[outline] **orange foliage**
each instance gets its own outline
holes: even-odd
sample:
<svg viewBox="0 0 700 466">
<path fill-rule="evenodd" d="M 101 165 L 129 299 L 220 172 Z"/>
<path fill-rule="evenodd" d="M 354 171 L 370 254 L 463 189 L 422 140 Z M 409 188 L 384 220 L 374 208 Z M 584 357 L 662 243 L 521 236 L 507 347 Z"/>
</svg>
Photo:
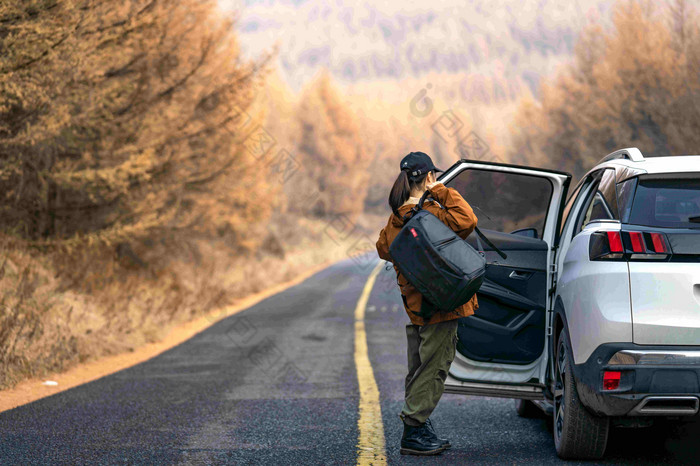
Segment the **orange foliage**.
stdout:
<svg viewBox="0 0 700 466">
<path fill-rule="evenodd" d="M 694 153 L 700 144 L 700 135 L 697 131 L 700 121 L 700 28 L 696 20 L 696 13 L 680 0 L 671 8 L 644 1 L 622 1 L 615 8 L 612 30 L 607 31 L 598 26 L 591 26 L 582 35 L 577 46 L 573 63 L 549 85 L 543 85 L 541 101 L 523 100 L 515 121 L 513 159 L 568 170 L 579 175 L 608 152 L 622 147 L 637 146 L 647 155 Z"/>
<path fill-rule="evenodd" d="M 367 188 L 369 156 L 364 149 L 364 145 L 355 116 L 347 107 L 333 87 L 328 74 L 324 72 L 302 95 L 297 114 L 299 122 L 300 137 L 298 145 L 298 152 L 304 175 L 309 179 L 319 195 L 315 213 L 320 215 L 341 214 L 356 217 L 362 210 Z"/>
<path fill-rule="evenodd" d="M 266 193 L 267 186 L 258 180 L 254 155 L 244 149 L 240 117 L 249 108 L 258 85 L 260 64 L 243 62 L 229 21 L 221 18 L 213 0 L 163 1 L 159 0 L 79 1 L 9 0 L 0 4 L 0 229 L 22 237 L 79 244 L 95 241 L 113 243 L 177 232 L 230 234 L 241 244 L 253 239 L 241 225 L 258 223 L 267 217 L 269 209 L 253 200 Z"/>
</svg>

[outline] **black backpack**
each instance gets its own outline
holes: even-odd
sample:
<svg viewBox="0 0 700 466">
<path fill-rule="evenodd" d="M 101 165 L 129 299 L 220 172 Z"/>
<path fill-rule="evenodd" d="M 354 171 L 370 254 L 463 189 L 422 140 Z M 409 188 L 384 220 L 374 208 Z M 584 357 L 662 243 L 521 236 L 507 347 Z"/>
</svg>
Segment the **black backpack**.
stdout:
<svg viewBox="0 0 700 466">
<path fill-rule="evenodd" d="M 433 214 L 423 209 L 423 205 L 430 192 L 426 191 L 416 206 L 403 217 L 404 225 L 390 246 L 389 251 L 393 263 L 411 284 L 428 300 L 430 305 L 423 305 L 416 314 L 429 320 L 435 312 L 450 312 L 469 301 L 474 294 L 479 290 L 484 278 L 486 263 L 483 253 L 478 252 Z M 476 227 L 476 234 L 505 259 L 507 256 L 492 244 Z"/>
</svg>

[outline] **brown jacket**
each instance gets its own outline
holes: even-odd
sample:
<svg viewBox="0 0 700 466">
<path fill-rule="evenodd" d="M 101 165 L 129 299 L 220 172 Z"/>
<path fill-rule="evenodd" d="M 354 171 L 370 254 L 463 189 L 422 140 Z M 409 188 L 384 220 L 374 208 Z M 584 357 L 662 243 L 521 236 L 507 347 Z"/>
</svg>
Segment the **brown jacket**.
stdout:
<svg viewBox="0 0 700 466">
<path fill-rule="evenodd" d="M 455 189 L 445 187 L 441 182 L 430 188 L 431 196 L 446 209 L 442 209 L 434 202 L 425 202 L 424 209 L 432 213 L 464 239 L 475 229 L 478 220 L 470 206 Z M 442 312 L 435 313 L 429 321 L 415 314 L 420 311 L 422 303 L 422 296 L 395 267 L 405 309 L 412 323 L 418 325 L 431 324 L 468 316 L 474 314 L 474 310 L 478 308 L 478 304 L 476 294 L 465 304 L 450 313 Z M 392 213 L 385 228 L 381 230 L 376 246 L 380 258 L 390 262 L 389 247 L 403 226 L 402 220 Z M 417 203 L 413 198 L 398 209 L 398 213 L 403 216 Z"/>
</svg>

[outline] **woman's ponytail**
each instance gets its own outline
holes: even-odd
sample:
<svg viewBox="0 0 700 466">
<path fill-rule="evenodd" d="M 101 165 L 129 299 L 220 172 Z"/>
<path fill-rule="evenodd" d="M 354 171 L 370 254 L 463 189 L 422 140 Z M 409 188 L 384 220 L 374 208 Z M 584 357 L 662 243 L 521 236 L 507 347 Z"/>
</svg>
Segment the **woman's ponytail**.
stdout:
<svg viewBox="0 0 700 466">
<path fill-rule="evenodd" d="M 402 170 L 394 183 L 389 196 L 389 204 L 393 212 L 398 216 L 398 208 L 402 205 L 409 199 L 411 191 L 408 174 L 406 171 Z"/>
</svg>

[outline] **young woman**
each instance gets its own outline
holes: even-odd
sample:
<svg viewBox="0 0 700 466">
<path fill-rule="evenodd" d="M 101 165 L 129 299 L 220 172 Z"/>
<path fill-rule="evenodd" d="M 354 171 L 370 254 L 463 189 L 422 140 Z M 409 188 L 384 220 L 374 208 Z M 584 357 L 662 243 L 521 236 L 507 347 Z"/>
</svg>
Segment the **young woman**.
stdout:
<svg viewBox="0 0 700 466">
<path fill-rule="evenodd" d="M 431 305 L 395 268 L 404 306 L 411 322 L 406 326 L 408 363 L 408 373 L 405 380 L 405 402 L 400 416 L 404 424 L 401 446 L 401 454 L 429 455 L 438 454 L 451 446 L 448 441 L 437 437 L 429 418 L 443 393 L 445 380 L 456 350 L 458 318 L 472 315 L 478 306 L 476 296 L 452 313 L 437 312 L 427 321 L 418 315 L 422 308 Z M 387 224 L 381 231 L 376 246 L 380 258 L 390 262 L 389 247 L 404 224 L 402 219 L 417 203 L 426 190 L 430 190 L 430 195 L 436 202 L 425 201 L 424 208 L 432 213 L 464 239 L 472 232 L 477 224 L 477 218 L 469 205 L 456 190 L 436 181 L 436 169 L 430 157 L 423 152 L 411 152 L 403 158 L 400 165 L 401 171 L 393 186 L 388 200 L 392 213 Z"/>
</svg>

